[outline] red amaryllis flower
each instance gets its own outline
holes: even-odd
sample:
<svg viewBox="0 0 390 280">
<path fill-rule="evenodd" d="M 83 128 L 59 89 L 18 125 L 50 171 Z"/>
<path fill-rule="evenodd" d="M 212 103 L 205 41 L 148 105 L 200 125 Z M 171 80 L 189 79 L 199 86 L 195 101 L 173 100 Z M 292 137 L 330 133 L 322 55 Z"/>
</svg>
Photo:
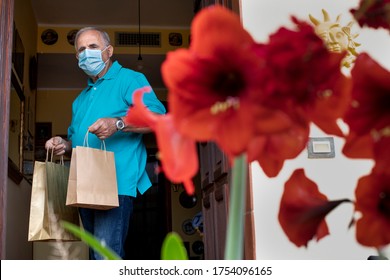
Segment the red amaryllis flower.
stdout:
<svg viewBox="0 0 390 280">
<path fill-rule="evenodd" d="M 296 30 L 290 30 L 286 28 L 281 28 L 270 37 L 268 45 L 259 45 L 256 49 L 257 54 L 265 59 L 264 70 L 260 78 L 263 82 L 265 91 L 263 100 L 269 107 L 281 110 L 289 114 L 305 119 L 309 122 L 313 122 L 325 132 L 341 136 L 343 135 L 335 120 L 343 116 L 348 105 L 350 92 L 349 81 L 341 72 L 341 62 L 346 53 L 333 53 L 328 51 L 321 38 L 317 36 L 312 26 L 293 17 L 293 21 L 296 25 Z"/>
<path fill-rule="evenodd" d="M 155 132 L 159 151 L 159 156 L 162 166 L 162 170 L 168 179 L 175 183 L 183 183 L 186 191 L 190 195 L 194 194 L 194 187 L 192 179 L 196 174 L 198 170 L 198 163 L 196 143 L 192 140 L 182 135 L 176 130 L 172 120 L 172 117 L 169 113 L 165 115 L 158 115 L 148 110 L 143 104 L 142 99 L 144 93 L 150 91 L 150 87 L 144 87 L 134 92 L 133 99 L 134 106 L 129 108 L 125 121 L 128 124 L 139 127 L 149 127 Z"/>
<path fill-rule="evenodd" d="M 341 203 L 349 201 L 349 200 L 328 201 L 326 196 L 319 192 L 317 185 L 312 181 L 306 177 L 303 169 L 297 169 L 286 183 L 281 200 L 278 218 L 282 228 L 290 240 L 292 242 L 297 246 L 307 246 L 307 243 L 316 236 L 317 241 L 329 234 L 328 227 L 325 220 L 326 215 Z"/>
<path fill-rule="evenodd" d="M 345 115 L 344 120 L 348 125 L 351 131 L 359 136 L 372 132 L 373 130 L 380 131 L 384 128 L 390 126 L 390 72 L 383 68 L 366 53 L 362 53 L 357 58 L 354 66 L 351 72 L 352 80 L 352 98 L 351 105 Z"/>
<path fill-rule="evenodd" d="M 376 29 L 381 27 L 383 28 L 390 29 L 390 0 L 361 0 L 358 8 L 350 10 L 354 17 L 358 22 L 361 27 L 366 26 L 371 27 Z"/>
<path fill-rule="evenodd" d="M 383 173 L 371 173 L 370 175 L 360 178 L 355 193 L 356 199 L 355 208 L 363 215 L 356 221 L 356 238 L 359 243 L 366 246 L 380 247 L 390 243 L 390 175 Z"/>
<path fill-rule="evenodd" d="M 169 91 L 168 99 L 169 103 L 169 110 L 173 117 L 176 126 L 181 133 L 197 141 L 215 141 L 230 157 L 235 156 L 244 152 L 254 133 L 255 128 L 261 125 L 264 118 L 269 129 L 275 130 L 284 128 L 288 125 L 289 119 L 283 116 L 263 107 L 260 102 L 261 86 L 260 77 L 262 73 L 261 66 L 263 59 L 254 53 L 252 49 L 255 43 L 251 36 L 243 29 L 239 17 L 228 9 L 215 5 L 200 11 L 193 21 L 191 26 L 192 38 L 190 49 L 182 49 L 168 53 L 167 57 L 162 66 L 162 73 L 163 79 Z"/>
</svg>

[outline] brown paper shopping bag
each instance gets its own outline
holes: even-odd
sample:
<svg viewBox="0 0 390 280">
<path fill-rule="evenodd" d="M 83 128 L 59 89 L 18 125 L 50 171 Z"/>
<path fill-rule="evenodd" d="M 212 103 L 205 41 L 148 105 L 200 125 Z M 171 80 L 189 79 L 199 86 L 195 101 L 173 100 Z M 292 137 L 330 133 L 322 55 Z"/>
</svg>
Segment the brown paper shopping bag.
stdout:
<svg viewBox="0 0 390 280">
<path fill-rule="evenodd" d="M 85 208 L 100 209 L 109 209 L 120 206 L 119 205 L 114 153 L 103 149 L 97 149 L 88 147 L 78 146 L 73 148 L 70 167 L 66 205 L 76 206 Z"/>
<path fill-rule="evenodd" d="M 36 241 L 61 240 L 66 241 L 81 240 L 61 227 L 59 221 L 66 221 L 79 226 L 79 217 L 77 208 L 71 207 L 65 205 L 68 178 L 69 174 L 69 167 L 65 166 L 62 158 L 60 163 L 52 162 L 53 154 L 50 162 L 47 155 L 45 162 L 35 161 L 32 184 L 29 224 L 28 241 Z"/>
</svg>

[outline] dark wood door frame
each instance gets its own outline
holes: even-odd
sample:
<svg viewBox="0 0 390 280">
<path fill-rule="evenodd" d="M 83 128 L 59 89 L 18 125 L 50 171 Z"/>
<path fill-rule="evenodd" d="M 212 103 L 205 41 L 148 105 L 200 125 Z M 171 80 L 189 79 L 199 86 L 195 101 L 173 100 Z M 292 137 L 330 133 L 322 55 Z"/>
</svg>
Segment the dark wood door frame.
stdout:
<svg viewBox="0 0 390 280">
<path fill-rule="evenodd" d="M 9 113 L 11 77 L 12 63 L 11 65 L 12 53 L 12 44 L 14 5 L 14 0 L 0 0 L 0 113 L 0 161 L 0 203 L 1 207 L 0 216 L 0 232 L 1 236 L 0 243 L 0 253 L 1 259 L 5 259 L 6 220 L 7 198 L 8 158 L 8 153 L 9 117 Z"/>
</svg>

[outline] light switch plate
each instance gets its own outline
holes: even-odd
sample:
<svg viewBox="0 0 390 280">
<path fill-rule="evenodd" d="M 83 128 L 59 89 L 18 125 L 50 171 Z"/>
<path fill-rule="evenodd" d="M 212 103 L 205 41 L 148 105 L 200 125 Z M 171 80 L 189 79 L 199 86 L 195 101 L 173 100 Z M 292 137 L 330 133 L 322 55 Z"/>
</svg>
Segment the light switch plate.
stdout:
<svg viewBox="0 0 390 280">
<path fill-rule="evenodd" d="M 334 141 L 333 137 L 310 137 L 308 143 L 307 148 L 308 154 L 308 158 L 335 158 Z"/>
</svg>

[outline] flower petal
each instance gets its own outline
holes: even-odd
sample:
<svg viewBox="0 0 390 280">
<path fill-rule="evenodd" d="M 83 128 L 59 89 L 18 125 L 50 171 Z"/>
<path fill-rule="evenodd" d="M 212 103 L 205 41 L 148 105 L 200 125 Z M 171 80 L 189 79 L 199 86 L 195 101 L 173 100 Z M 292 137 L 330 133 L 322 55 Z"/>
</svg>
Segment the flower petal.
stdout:
<svg viewBox="0 0 390 280">
<path fill-rule="evenodd" d="M 159 157 L 162 166 L 161 168 L 167 178 L 174 183 L 183 183 L 187 193 L 190 195 L 194 194 L 195 189 L 192 180 L 198 171 L 198 163 L 196 143 L 195 141 L 184 136 L 178 132 L 174 125 L 171 114 L 161 115 L 153 113 L 146 108 L 142 101 L 143 94 L 151 89 L 148 86 L 135 91 L 133 98 L 134 106 L 130 107 L 125 118 L 125 122 L 132 125 L 141 127 L 148 126 L 153 130 L 156 135 L 157 143 L 159 150 Z"/>
<path fill-rule="evenodd" d="M 362 216 L 356 223 L 356 238 L 359 243 L 365 246 L 371 246 L 379 248 L 379 247 L 390 244 L 390 178 L 389 174 L 381 173 L 372 173 L 359 179 L 355 192 L 356 200 L 355 206 L 357 211 L 361 212 Z"/>
<path fill-rule="evenodd" d="M 360 135 L 356 135 L 356 133 L 351 132 L 345 137 L 346 141 L 343 146 L 342 151 L 344 155 L 350 158 L 366 158 L 368 159 L 373 158 L 373 146 L 374 144 L 372 136 L 370 134 Z"/>
<path fill-rule="evenodd" d="M 151 92 L 151 87 L 147 86 L 136 90 L 133 94 L 133 106 L 129 107 L 127 114 L 124 120 L 127 125 L 132 125 L 138 127 L 153 127 L 157 120 L 156 114 L 148 110 L 144 104 L 143 104 L 142 100 L 144 93 Z"/>
<path fill-rule="evenodd" d="M 370 133 L 372 129 L 380 130 L 390 123 L 390 72 L 385 69 L 375 61 L 366 53 L 362 53 L 357 58 L 354 66 L 351 72 L 353 85 L 352 86 L 352 103 L 344 118 L 351 130 L 359 135 Z"/>
<path fill-rule="evenodd" d="M 305 148 L 308 140 L 309 132 L 309 127 L 304 124 L 298 125 L 298 122 L 297 122 L 287 130 L 278 133 L 258 135 L 257 137 L 253 138 L 248 147 L 248 161 L 252 161 L 257 160 L 265 173 L 269 177 L 276 177 L 282 168 L 285 160 L 297 157 Z"/>
<path fill-rule="evenodd" d="M 390 174 L 389 162 L 390 158 L 390 135 L 385 135 L 387 136 L 383 136 L 375 143 L 374 148 L 374 154 L 375 166 L 374 168 L 377 173 L 387 173 L 389 176 Z"/>
<path fill-rule="evenodd" d="M 254 41 L 249 33 L 243 29 L 240 19 L 235 13 L 219 5 L 215 5 L 204 9 L 199 12 L 194 19 L 191 26 L 192 35 L 191 42 L 191 49 L 202 56 L 214 55 L 219 46 L 229 45 L 236 49 L 246 48 L 246 46 L 254 43 Z"/>
<path fill-rule="evenodd" d="M 204 9 L 197 14 L 191 27 L 192 35 L 192 42 L 189 50 L 178 50 L 169 53 L 162 66 L 162 75 L 169 91 L 168 98 L 169 110 L 172 115 L 175 125 L 180 133 L 196 141 L 215 141 L 229 157 L 244 153 L 256 129 L 261 126 L 261 119 L 256 118 L 257 111 L 262 110 L 261 97 L 262 91 L 260 78 L 262 70 L 263 57 L 258 56 L 255 52 L 251 51 L 255 43 L 249 33 L 244 30 L 238 16 L 229 10 L 218 5 Z M 275 124 L 281 126 L 279 119 Z M 272 127 L 268 123 L 268 128 Z"/>
<path fill-rule="evenodd" d="M 303 169 L 297 169 L 286 183 L 281 200 L 278 218 L 282 228 L 292 243 L 293 242 L 297 247 L 306 246 L 309 241 L 315 237 L 318 240 L 329 234 L 328 228 L 325 221 L 325 218 L 327 214 L 341 203 L 348 200 L 328 201 L 325 195 L 319 192 L 317 185 L 306 177 Z"/>
<path fill-rule="evenodd" d="M 355 9 L 351 9 L 350 11 L 358 22 L 360 26 L 364 27 L 365 26 L 371 27 L 376 29 L 379 28 L 383 28 L 390 29 L 390 0 L 373 1 L 369 0 L 361 0 L 359 6 Z"/>
<path fill-rule="evenodd" d="M 187 193 L 191 196 L 194 192 L 194 187 L 191 181 L 198 171 L 198 162 L 196 142 L 180 134 L 176 129 L 173 123 L 171 114 L 159 116 L 155 131 L 159 150 L 160 158 L 162 165 L 162 169 L 167 178 L 174 183 L 184 183 Z"/>
</svg>

